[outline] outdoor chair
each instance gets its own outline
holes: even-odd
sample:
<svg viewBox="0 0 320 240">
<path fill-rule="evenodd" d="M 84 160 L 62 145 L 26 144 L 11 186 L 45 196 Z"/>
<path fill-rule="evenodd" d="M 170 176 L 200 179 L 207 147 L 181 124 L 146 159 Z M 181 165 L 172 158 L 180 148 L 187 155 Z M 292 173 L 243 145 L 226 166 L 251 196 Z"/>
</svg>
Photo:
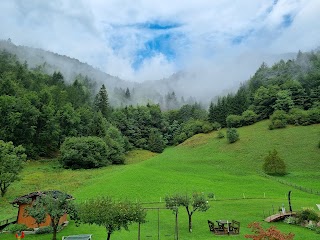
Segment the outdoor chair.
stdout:
<svg viewBox="0 0 320 240">
<path fill-rule="evenodd" d="M 234 232 L 232 233 L 239 234 L 240 232 L 240 222 L 233 220 L 232 219 L 232 223 L 230 229 L 230 230 Z"/>
<path fill-rule="evenodd" d="M 215 228 L 214 224 L 215 223 L 209 220 L 208 221 L 209 230 L 213 233 L 215 233 L 219 230 L 216 228 Z"/>
</svg>

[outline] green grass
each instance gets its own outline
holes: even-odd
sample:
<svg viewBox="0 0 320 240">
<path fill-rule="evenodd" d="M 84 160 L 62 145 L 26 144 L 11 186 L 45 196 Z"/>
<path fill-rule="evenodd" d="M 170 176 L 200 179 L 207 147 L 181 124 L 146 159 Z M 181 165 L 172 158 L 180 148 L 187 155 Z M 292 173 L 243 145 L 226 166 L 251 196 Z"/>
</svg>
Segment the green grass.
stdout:
<svg viewBox="0 0 320 240">
<path fill-rule="evenodd" d="M 320 192 L 320 150 L 317 145 L 320 138 L 320 125 L 301 127 L 290 126 L 285 129 L 268 131 L 268 122 L 264 121 L 256 124 L 238 129 L 240 140 L 233 144 L 228 144 L 226 139 L 217 139 L 217 132 L 196 135 L 179 146 L 168 148 L 163 153 L 158 155 L 145 151 L 133 151 L 127 157 L 127 165 L 111 166 L 99 169 L 74 171 L 62 169 L 56 161 L 31 161 L 27 163 L 21 175 L 22 180 L 13 184 L 4 198 L 0 200 L 0 220 L 15 215 L 16 210 L 8 204 L 14 198 L 32 191 L 51 189 L 66 191 L 80 201 L 102 195 L 116 198 L 144 202 L 146 207 L 164 207 L 163 199 L 166 195 L 176 193 L 190 193 L 197 191 L 215 194 L 216 200 L 210 201 L 211 208 L 206 212 L 196 212 L 193 217 L 193 234 L 188 233 L 187 226 L 187 216 L 184 209 L 180 209 L 179 219 L 180 239 L 199 239 L 204 240 L 213 238 L 209 231 L 207 220 L 235 219 L 241 222 L 241 236 L 219 237 L 225 239 L 244 239 L 244 235 L 251 232 L 246 226 L 252 221 L 261 221 L 283 204 L 287 206 L 287 192 L 292 189 L 292 200 L 293 210 L 299 210 L 303 207 L 316 207 L 320 202 L 320 196 L 307 193 L 278 182 L 275 178 L 267 178 L 260 175 L 264 157 L 275 148 L 286 163 L 289 174 L 278 179 L 307 188 L 311 188 Z M 141 226 L 141 239 L 158 239 L 158 216 L 160 220 L 160 233 L 161 239 L 173 239 L 174 225 L 174 216 L 171 211 L 163 209 L 159 211 L 159 216 L 157 210 L 149 210 L 147 216 L 148 222 Z M 72 223 L 59 234 L 59 238 L 64 235 L 83 233 L 94 233 L 94 239 L 104 239 L 106 235 L 104 227 L 82 225 L 78 228 Z M 319 239 L 319 235 L 307 229 L 282 223 L 273 223 L 282 231 L 296 233 L 295 239 Z M 112 240 L 137 239 L 137 225 L 132 225 L 129 232 L 123 230 L 112 235 Z M 0 234 L 0 239 L 12 239 L 12 235 Z M 50 235 L 41 235 L 42 240 L 50 240 Z M 27 239 L 40 239 L 36 236 L 27 236 Z M 266 227 L 272 226 L 267 223 L 262 224 Z"/>
</svg>

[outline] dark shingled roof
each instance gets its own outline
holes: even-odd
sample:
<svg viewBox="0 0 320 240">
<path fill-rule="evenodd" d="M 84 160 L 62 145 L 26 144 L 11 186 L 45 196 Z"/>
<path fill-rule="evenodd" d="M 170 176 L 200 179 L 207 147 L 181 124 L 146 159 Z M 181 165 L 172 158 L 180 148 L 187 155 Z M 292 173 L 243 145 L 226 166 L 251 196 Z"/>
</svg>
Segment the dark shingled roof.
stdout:
<svg viewBox="0 0 320 240">
<path fill-rule="evenodd" d="M 43 191 L 33 192 L 22 196 L 17 198 L 11 202 L 11 204 L 15 204 L 24 203 L 26 199 L 34 199 L 38 197 L 39 196 L 44 195 L 50 193 L 51 195 L 52 193 L 55 198 L 59 196 L 57 195 L 64 194 L 63 192 L 56 190 L 49 190 L 47 191 Z M 67 195 L 67 199 L 73 199 L 72 195 L 66 194 Z"/>
</svg>

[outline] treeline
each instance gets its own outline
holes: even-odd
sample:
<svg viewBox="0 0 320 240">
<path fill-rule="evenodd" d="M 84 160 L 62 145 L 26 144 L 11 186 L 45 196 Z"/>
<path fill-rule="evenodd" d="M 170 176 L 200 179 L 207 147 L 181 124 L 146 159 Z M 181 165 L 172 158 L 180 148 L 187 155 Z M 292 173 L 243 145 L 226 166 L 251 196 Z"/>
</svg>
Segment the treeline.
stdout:
<svg viewBox="0 0 320 240">
<path fill-rule="evenodd" d="M 125 152 L 135 148 L 141 148 L 156 152 L 162 152 L 165 147 L 178 144 L 197 133 L 205 133 L 221 127 L 238 127 L 251 124 L 264 119 L 271 119 L 270 129 L 283 127 L 287 124 L 306 125 L 320 122 L 320 52 L 303 53 L 299 52 L 295 60 L 281 61 L 269 67 L 264 63 L 249 80 L 243 84 L 235 94 L 219 97 L 215 103 L 211 103 L 208 111 L 203 108 L 200 103 L 194 103 L 178 105 L 185 102 L 182 98 L 179 102 L 174 92 L 168 93 L 164 102 L 168 110 L 164 111 L 160 104 L 149 103 L 145 105 L 126 105 L 127 101 L 132 97 L 133 91 L 118 89 L 118 93 L 123 95 L 124 102 L 122 107 L 115 107 L 110 104 L 107 86 L 98 86 L 90 77 L 79 75 L 71 82 L 66 82 L 63 75 L 58 71 L 50 75 L 45 73 L 39 68 L 29 69 L 27 62 L 20 63 L 14 55 L 1 51 L 0 57 L 0 140 L 7 142 L 12 141 L 15 146 L 22 145 L 26 150 L 28 158 L 49 157 L 57 156 L 63 146 L 64 153 L 77 152 L 76 146 L 90 145 L 94 149 L 104 149 L 104 157 L 108 159 L 108 163 L 119 164 L 123 163 Z M 99 165 L 95 162 L 88 164 Z M 66 161 L 73 162 L 72 158 Z M 69 148 L 75 146 L 74 150 Z"/>
<path fill-rule="evenodd" d="M 287 123 L 299 125 L 306 125 L 320 122 L 320 51 L 304 53 L 300 51 L 297 55 L 296 59 L 285 61 L 282 60 L 270 67 L 263 63 L 253 76 L 247 82 L 243 83 L 235 94 L 228 94 L 227 96 L 219 97 L 216 102 L 210 104 L 208 117 L 210 122 L 218 122 L 224 127 L 238 127 L 251 124 L 261 120 L 271 118 L 272 122 L 269 129 L 284 127 Z"/>
<path fill-rule="evenodd" d="M 159 104 L 148 104 L 144 106 L 129 106 L 114 108 L 110 103 L 106 86 L 97 86 L 90 77 L 79 75 L 71 82 L 66 82 L 63 75 L 59 72 L 55 72 L 51 75 L 43 73 L 40 68 L 29 69 L 27 62 L 20 63 L 15 56 L 4 51 L 0 55 L 0 139 L 6 142 L 12 141 L 15 146 L 22 145 L 26 150 L 28 158 L 49 157 L 57 156 L 61 149 L 66 153 L 70 155 L 78 151 L 76 147 L 86 145 L 106 150 L 104 156 L 108 159 L 108 163 L 119 164 L 124 162 L 123 154 L 127 151 L 134 148 L 142 148 L 161 153 L 166 146 L 176 144 L 197 133 L 211 131 L 214 126 L 206 121 L 207 113 L 199 104 L 187 104 L 176 110 L 162 111 Z M 174 92 L 168 94 L 168 105 L 176 101 Z M 130 99 L 130 92 L 127 88 L 125 96 Z M 67 151 L 71 144 L 76 148 Z M 99 92 L 94 91 L 100 87 Z"/>
</svg>

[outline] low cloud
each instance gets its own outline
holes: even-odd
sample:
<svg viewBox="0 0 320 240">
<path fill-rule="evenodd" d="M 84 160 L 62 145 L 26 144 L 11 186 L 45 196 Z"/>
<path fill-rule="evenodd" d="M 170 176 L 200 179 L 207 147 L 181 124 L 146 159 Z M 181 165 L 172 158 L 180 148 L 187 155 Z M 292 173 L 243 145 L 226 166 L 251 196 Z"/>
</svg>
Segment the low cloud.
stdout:
<svg viewBox="0 0 320 240">
<path fill-rule="evenodd" d="M 241 1 L 225 0 L 218 1 L 204 0 L 190 0 L 182 2 L 164 0 L 160 2 L 142 0 L 133 2 L 129 0 L 72 0 L 68 1 L 60 0 L 45 1 L 39 0 L 1 0 L 0 5 L 2 12 L 0 19 L 0 38 L 5 39 L 11 38 L 15 44 L 41 48 L 78 59 L 99 68 L 108 73 L 130 81 L 141 81 L 165 78 L 176 72 L 188 70 L 193 73 L 193 77 L 186 81 L 185 89 L 190 88 L 196 89 L 199 84 L 218 91 L 230 88 L 249 78 L 263 61 L 274 61 L 283 53 L 312 50 L 320 45 L 320 31 L 316 26 L 319 19 L 320 2 L 316 0 L 285 0 L 273 1 L 267 0 L 257 1 L 245 0 Z"/>
</svg>

